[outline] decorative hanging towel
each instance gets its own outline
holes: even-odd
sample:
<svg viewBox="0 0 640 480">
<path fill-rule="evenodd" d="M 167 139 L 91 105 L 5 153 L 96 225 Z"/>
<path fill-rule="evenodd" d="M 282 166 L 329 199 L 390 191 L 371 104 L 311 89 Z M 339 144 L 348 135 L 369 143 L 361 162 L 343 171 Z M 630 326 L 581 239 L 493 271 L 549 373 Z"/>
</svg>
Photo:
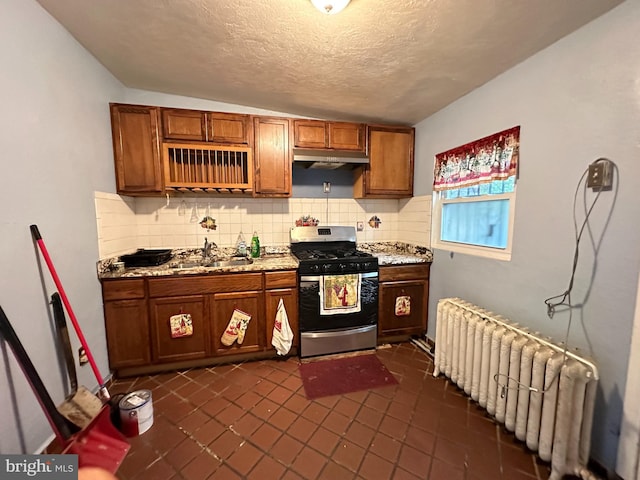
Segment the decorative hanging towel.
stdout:
<svg viewBox="0 0 640 480">
<path fill-rule="evenodd" d="M 397 296 L 395 304 L 395 316 L 406 316 L 410 315 L 411 305 L 411 296 Z"/>
<path fill-rule="evenodd" d="M 276 313 L 272 338 L 272 344 L 276 349 L 278 355 L 285 355 L 290 351 L 293 340 L 293 333 L 290 326 L 287 314 L 282 297 L 280 298 Z"/>
<path fill-rule="evenodd" d="M 237 311 L 244 315 L 239 319 L 238 330 L 238 336 L 237 340 L 238 344 L 242 344 L 244 340 L 246 331 L 249 323 L 252 317 L 244 312 Z"/>
<path fill-rule="evenodd" d="M 193 335 L 193 328 L 192 319 L 190 314 L 178 314 L 170 317 L 171 338 L 178 338 Z"/>
<path fill-rule="evenodd" d="M 320 293 L 320 315 L 326 315 L 352 313 L 361 311 L 361 301 L 360 297 L 361 279 L 361 274 L 346 274 L 342 275 L 327 275 L 321 277 Z"/>
<path fill-rule="evenodd" d="M 231 346 L 239 337 L 239 332 L 244 322 L 246 322 L 245 329 L 251 319 L 251 315 L 238 309 L 234 309 L 230 320 L 221 338 L 221 343 L 226 346 Z M 244 338 L 244 331 L 243 333 L 243 340 Z"/>
</svg>

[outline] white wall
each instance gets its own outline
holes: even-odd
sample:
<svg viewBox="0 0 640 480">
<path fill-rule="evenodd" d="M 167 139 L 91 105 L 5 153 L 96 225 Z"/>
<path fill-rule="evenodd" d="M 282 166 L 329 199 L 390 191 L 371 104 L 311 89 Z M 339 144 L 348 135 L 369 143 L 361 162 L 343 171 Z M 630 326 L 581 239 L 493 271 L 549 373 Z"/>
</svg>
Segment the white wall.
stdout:
<svg viewBox="0 0 640 480">
<path fill-rule="evenodd" d="M 61 364 L 57 361 L 48 301 L 55 289 L 48 271 L 31 238 L 29 224 L 38 225 L 70 301 L 103 375 L 108 374 L 101 296 L 95 268 L 98 255 L 94 198 L 94 190 L 111 191 L 115 188 L 108 102 L 120 96 L 124 88 L 55 21 L 33 0 L 3 0 L 0 4 L 0 56 L 2 60 L 0 126 L 2 137 L 0 208 L 0 266 L 0 302 L 56 403 L 63 400 Z M 2 344 L 0 350 L 0 453 L 33 453 L 51 434 L 51 430 L 11 352 Z M 90 368 L 84 367 L 79 370 L 79 383 L 89 387 L 97 385 Z"/>
<path fill-rule="evenodd" d="M 603 193 L 594 211 L 591 226 L 596 242 L 606 226 L 594 268 L 594 250 L 586 233 L 582 242 L 573 298 L 575 304 L 587 299 L 584 308 L 575 310 L 569 342 L 594 357 L 601 371 L 592 443 L 592 456 L 611 470 L 615 467 L 640 258 L 640 202 L 638 198 L 640 171 L 640 43 L 637 38 L 640 21 L 640 2 L 628 1 L 417 125 L 416 140 L 416 192 L 422 194 L 431 192 L 433 160 L 435 154 L 515 125 L 521 125 L 520 176 L 518 181 L 513 253 L 510 263 L 436 251 L 431 273 L 429 337 L 434 338 L 436 302 L 442 297 L 459 296 L 559 340 L 564 338 L 568 320 L 566 311 L 549 320 L 543 299 L 563 292 L 568 286 L 574 248 L 572 202 L 577 183 L 587 166 L 599 157 L 608 157 L 618 165 L 620 176 L 619 188 L 610 218 L 605 218 L 614 200 L 614 192 Z M 594 195 L 589 191 L 586 202 L 591 203 Z"/>
</svg>

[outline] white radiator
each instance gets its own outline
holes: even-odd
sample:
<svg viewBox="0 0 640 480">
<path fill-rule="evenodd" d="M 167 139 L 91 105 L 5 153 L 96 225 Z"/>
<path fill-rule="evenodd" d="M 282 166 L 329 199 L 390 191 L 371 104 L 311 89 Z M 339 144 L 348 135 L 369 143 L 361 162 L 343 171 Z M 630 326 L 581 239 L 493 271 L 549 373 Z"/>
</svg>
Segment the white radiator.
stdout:
<svg viewBox="0 0 640 480">
<path fill-rule="evenodd" d="M 552 473 L 549 480 L 559 480 L 566 474 L 576 475 L 586 479 L 596 479 L 586 468 L 590 449 L 590 438 L 598 375 L 597 368 L 591 362 L 488 311 L 457 298 L 441 299 L 438 304 L 435 342 L 434 375 L 444 374 L 491 415 L 544 460 L 551 463 Z"/>
</svg>

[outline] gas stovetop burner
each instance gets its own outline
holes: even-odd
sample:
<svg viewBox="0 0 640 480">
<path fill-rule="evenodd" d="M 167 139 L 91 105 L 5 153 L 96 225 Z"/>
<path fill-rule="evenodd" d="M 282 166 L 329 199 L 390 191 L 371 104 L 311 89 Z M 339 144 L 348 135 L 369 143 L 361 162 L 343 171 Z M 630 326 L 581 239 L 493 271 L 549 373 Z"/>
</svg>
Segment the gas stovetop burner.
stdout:
<svg viewBox="0 0 640 480">
<path fill-rule="evenodd" d="M 353 249 L 348 250 L 330 250 L 326 251 L 316 250 L 303 250 L 294 253 L 299 260 L 309 261 L 320 260 L 328 260 L 339 259 L 348 260 L 364 258 L 370 258 L 373 256 L 369 253 Z"/>
<path fill-rule="evenodd" d="M 338 257 L 336 255 L 328 252 L 324 252 L 317 250 L 309 250 L 307 251 L 303 250 L 295 254 L 299 260 L 317 260 L 334 259 Z"/>
<path fill-rule="evenodd" d="M 291 231 L 291 251 L 300 261 L 299 274 L 338 274 L 378 272 L 378 261 L 376 257 L 369 253 L 361 251 L 356 248 L 356 241 L 355 228 L 351 227 L 339 226 L 335 227 L 294 227 Z"/>
</svg>

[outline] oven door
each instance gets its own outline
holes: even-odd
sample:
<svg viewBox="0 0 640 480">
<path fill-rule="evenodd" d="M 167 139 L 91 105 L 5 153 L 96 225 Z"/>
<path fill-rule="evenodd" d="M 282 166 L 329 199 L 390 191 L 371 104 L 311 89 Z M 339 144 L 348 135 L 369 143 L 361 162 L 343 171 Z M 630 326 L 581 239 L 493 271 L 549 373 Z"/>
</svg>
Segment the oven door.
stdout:
<svg viewBox="0 0 640 480">
<path fill-rule="evenodd" d="M 360 298 L 361 307 L 359 312 L 341 313 L 326 315 L 321 315 L 321 305 L 320 288 L 322 276 L 301 276 L 299 284 L 299 327 L 301 332 L 319 332 L 330 330 L 377 325 L 378 297 L 378 272 L 361 273 Z"/>
<path fill-rule="evenodd" d="M 377 343 L 378 278 L 378 272 L 362 273 L 360 288 L 360 311 L 353 311 L 349 313 L 322 314 L 320 292 L 322 276 L 300 276 L 299 313 L 300 341 L 299 353 L 301 358 L 375 348 Z"/>
</svg>

